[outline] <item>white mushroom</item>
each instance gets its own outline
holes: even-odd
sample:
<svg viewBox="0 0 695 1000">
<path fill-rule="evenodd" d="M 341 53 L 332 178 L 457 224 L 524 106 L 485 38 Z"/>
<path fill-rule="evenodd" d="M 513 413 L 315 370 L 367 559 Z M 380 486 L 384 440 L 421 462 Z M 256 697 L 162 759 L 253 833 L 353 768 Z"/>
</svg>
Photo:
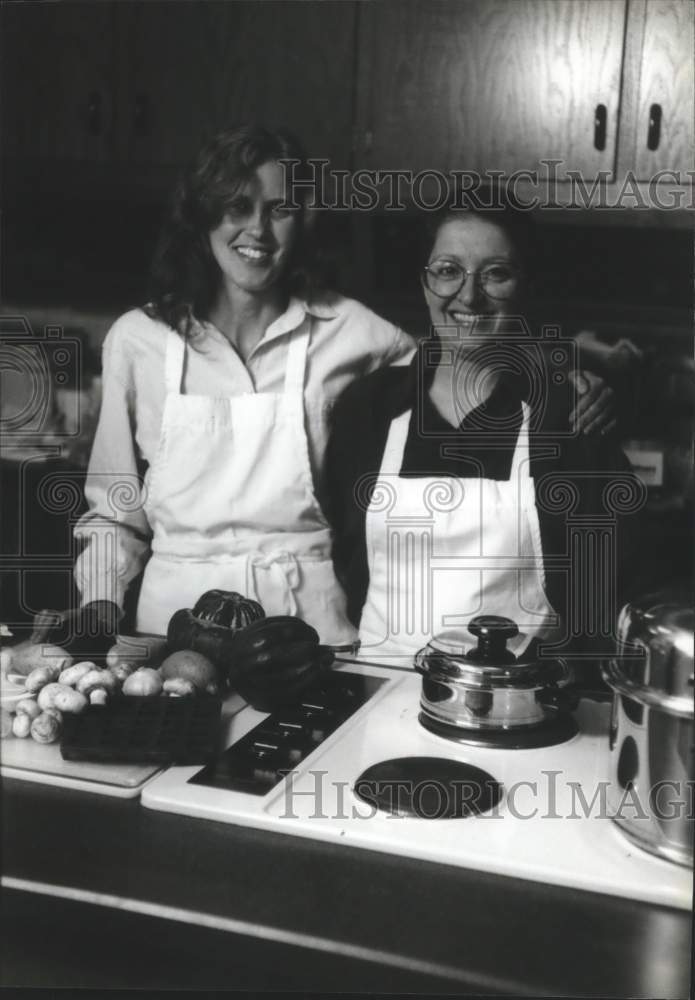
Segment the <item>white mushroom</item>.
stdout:
<svg viewBox="0 0 695 1000">
<path fill-rule="evenodd" d="M 93 669 L 81 677 L 77 684 L 77 691 L 88 697 L 95 688 L 102 688 L 110 693 L 114 693 L 118 688 L 118 683 L 112 672 L 108 669 Z"/>
</svg>

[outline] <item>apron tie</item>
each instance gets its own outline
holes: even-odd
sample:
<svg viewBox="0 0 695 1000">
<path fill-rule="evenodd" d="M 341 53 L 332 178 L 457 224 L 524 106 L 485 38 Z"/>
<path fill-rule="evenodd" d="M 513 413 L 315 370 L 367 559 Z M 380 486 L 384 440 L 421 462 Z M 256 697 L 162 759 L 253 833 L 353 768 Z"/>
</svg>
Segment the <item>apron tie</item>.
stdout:
<svg viewBox="0 0 695 1000">
<path fill-rule="evenodd" d="M 282 550 L 265 556 L 259 552 L 248 553 L 246 559 L 246 596 L 264 605 L 259 592 L 258 570 L 265 571 L 268 575 L 267 579 L 274 593 L 281 593 L 286 600 L 287 606 L 286 614 L 297 615 L 297 605 L 293 592 L 299 587 L 299 569 L 297 561 L 294 555 L 288 551 Z"/>
</svg>

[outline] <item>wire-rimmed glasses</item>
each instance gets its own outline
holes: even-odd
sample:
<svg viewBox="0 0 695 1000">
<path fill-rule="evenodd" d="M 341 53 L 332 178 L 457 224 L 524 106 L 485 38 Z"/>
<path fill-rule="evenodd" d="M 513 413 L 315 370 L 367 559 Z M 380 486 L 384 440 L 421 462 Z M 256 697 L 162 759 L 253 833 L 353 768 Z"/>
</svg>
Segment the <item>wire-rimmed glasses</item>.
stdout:
<svg viewBox="0 0 695 1000">
<path fill-rule="evenodd" d="M 468 269 L 454 261 L 443 259 L 434 261 L 423 268 L 424 281 L 427 288 L 436 296 L 442 298 L 449 298 L 457 295 L 469 277 L 473 276 L 484 293 L 491 298 L 501 300 L 511 299 L 518 290 L 522 273 L 520 269 L 511 263 L 501 262 L 488 264 L 479 269 Z"/>
</svg>

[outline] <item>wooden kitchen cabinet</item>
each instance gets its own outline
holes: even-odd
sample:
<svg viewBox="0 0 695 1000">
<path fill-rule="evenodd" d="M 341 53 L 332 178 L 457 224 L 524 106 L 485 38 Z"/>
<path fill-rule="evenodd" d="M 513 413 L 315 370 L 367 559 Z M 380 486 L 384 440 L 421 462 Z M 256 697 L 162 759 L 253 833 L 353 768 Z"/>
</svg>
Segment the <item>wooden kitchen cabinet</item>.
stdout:
<svg viewBox="0 0 695 1000">
<path fill-rule="evenodd" d="M 352 140 L 352 82 L 356 9 L 353 3 L 321 3 L 284 0 L 226 2 L 155 0 L 8 4 L 2 8 L 3 155 L 14 162 L 56 164 L 109 161 L 116 185 L 125 173 L 153 167 L 181 166 L 193 155 L 202 140 L 219 128 L 247 119 L 295 130 L 313 155 L 329 158 L 336 167 L 348 167 Z"/>
<path fill-rule="evenodd" d="M 310 155 L 329 159 L 334 168 L 500 172 L 538 169 L 541 158 L 559 161 L 557 177 L 576 170 L 587 185 L 600 174 L 617 190 L 629 174 L 645 184 L 659 170 L 694 170 L 693 0 L 316 0 L 63 0 L 37 3 L 6 3 L 1 6 L 2 142 L 7 192 L 110 195 L 138 192 L 159 197 L 205 136 L 236 121 L 250 119 L 290 128 L 303 139 Z M 577 199 L 568 183 L 535 194 L 558 193 L 563 204 Z M 659 225 L 676 220 L 676 213 L 656 213 Z M 648 123 L 660 112 L 658 143 Z"/>
<path fill-rule="evenodd" d="M 101 161 L 113 157 L 115 113 L 113 86 L 116 53 L 114 47 L 116 5 L 111 2 L 97 3 L 37 3 L 3 4 L 0 13 L 2 104 L 2 154 L 6 157 L 28 159 Z"/>
<path fill-rule="evenodd" d="M 619 173 L 623 175 L 632 170 L 640 181 L 648 182 L 660 171 L 695 171 L 695 4 L 690 0 L 631 0 L 627 25 L 623 103 L 621 114 L 620 159 Z"/>
<path fill-rule="evenodd" d="M 129 162 L 184 163 L 205 137 L 218 129 L 237 122 L 252 120 L 297 132 L 312 155 L 330 159 L 334 166 L 349 166 L 352 123 L 352 64 L 356 6 L 352 3 L 320 3 L 297 0 L 246 0 L 242 2 L 186 2 L 124 4 L 121 10 L 124 24 L 124 57 L 123 104 L 131 120 L 123 132 L 122 157 Z"/>
<path fill-rule="evenodd" d="M 556 177 L 576 170 L 586 183 L 602 172 L 606 179 L 621 182 L 631 171 L 636 180 L 649 181 L 658 170 L 692 171 L 694 136 L 693 30 L 695 6 L 690 0 L 385 0 L 361 6 L 358 75 L 359 99 L 357 165 L 381 169 L 498 171 L 505 176 L 519 170 L 538 170 L 541 159 L 559 160 Z"/>
<path fill-rule="evenodd" d="M 360 73 L 362 77 L 358 159 L 361 165 L 385 168 L 497 171 L 507 174 L 519 169 L 537 169 L 541 157 L 563 160 L 559 173 L 572 168 L 589 177 L 614 166 L 626 6 L 624 0 L 384 0 L 361 8 Z M 596 110 L 605 109 L 605 138 L 595 133 Z"/>
</svg>

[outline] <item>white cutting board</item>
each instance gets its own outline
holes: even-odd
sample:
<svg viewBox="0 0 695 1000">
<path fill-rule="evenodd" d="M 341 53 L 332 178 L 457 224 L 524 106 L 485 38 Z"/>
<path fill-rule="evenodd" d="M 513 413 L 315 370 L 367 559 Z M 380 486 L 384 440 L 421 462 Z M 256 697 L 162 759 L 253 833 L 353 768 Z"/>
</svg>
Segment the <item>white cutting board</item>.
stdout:
<svg viewBox="0 0 695 1000">
<path fill-rule="evenodd" d="M 147 782 L 162 770 L 159 765 L 116 763 L 112 764 L 71 761 L 63 760 L 59 744 L 39 744 L 30 738 L 22 739 L 11 736 L 0 741 L 0 775 L 4 778 L 14 778 L 118 797 L 136 797 Z"/>
<path fill-rule="evenodd" d="M 11 735 L 0 740 L 0 775 L 5 778 L 13 778 L 119 797 L 134 797 L 138 795 L 146 783 L 162 769 L 159 765 L 129 764 L 106 764 L 63 760 L 58 743 L 52 744 L 39 744 L 30 737 L 21 739 Z M 0 679 L 0 704 L 11 713 L 17 701 L 27 695 L 23 685 L 15 685 L 6 676 Z"/>
<path fill-rule="evenodd" d="M 118 763 L 112 764 L 70 761 L 63 760 L 59 744 L 39 744 L 30 737 L 22 739 L 10 735 L 0 741 L 0 775 L 4 778 L 13 778 L 113 796 L 130 798 L 138 796 L 145 784 L 162 770 L 159 765 Z M 0 705 L 11 713 L 17 701 L 26 696 L 24 683 L 14 683 L 14 677 L 0 676 Z"/>
</svg>

